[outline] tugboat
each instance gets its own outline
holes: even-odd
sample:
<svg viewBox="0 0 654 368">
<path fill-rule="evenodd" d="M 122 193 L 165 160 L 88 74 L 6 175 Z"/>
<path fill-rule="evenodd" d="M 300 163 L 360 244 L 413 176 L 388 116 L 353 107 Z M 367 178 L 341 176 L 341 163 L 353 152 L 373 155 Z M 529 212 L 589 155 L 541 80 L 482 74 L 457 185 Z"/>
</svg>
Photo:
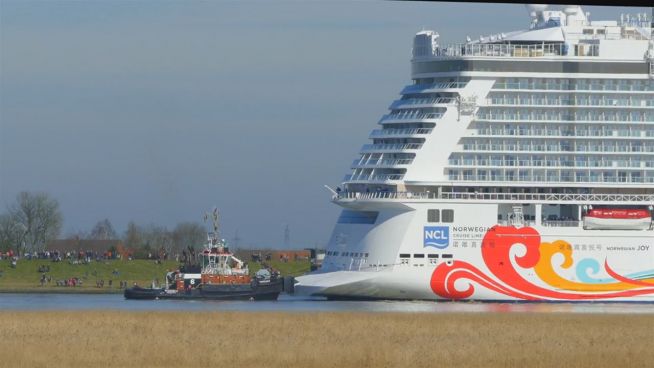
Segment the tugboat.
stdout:
<svg viewBox="0 0 654 368">
<path fill-rule="evenodd" d="M 200 265 L 186 264 L 178 270 L 166 274 L 164 287 L 158 288 L 154 285 L 150 288 L 143 288 L 136 285 L 124 291 L 124 296 L 127 299 L 153 300 L 158 299 L 197 299 L 220 300 L 276 300 L 279 294 L 284 288 L 284 281 L 278 272 L 270 268 L 264 268 L 256 272 L 255 277 L 250 276 L 248 266 L 231 253 L 225 243 L 219 236 L 218 211 L 214 208 L 213 215 L 213 232 L 208 232 L 207 243 L 200 255 Z"/>
</svg>

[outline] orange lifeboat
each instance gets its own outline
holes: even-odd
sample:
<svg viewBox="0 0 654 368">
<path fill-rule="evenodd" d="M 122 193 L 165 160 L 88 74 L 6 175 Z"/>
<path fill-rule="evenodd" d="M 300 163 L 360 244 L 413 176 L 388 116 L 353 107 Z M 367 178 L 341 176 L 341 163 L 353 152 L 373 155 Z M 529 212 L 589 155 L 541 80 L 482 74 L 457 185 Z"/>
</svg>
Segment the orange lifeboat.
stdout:
<svg viewBox="0 0 654 368">
<path fill-rule="evenodd" d="M 639 209 L 592 209 L 584 216 L 584 228 L 590 230 L 642 230 L 649 229 L 652 224 L 652 217 L 650 211 Z"/>
</svg>

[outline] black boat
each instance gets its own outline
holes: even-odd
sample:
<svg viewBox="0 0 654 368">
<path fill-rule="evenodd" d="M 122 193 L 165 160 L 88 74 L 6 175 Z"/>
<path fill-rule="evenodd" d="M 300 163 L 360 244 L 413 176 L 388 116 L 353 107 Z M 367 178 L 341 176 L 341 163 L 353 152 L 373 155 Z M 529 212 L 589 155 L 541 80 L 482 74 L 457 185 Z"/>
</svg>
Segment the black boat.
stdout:
<svg viewBox="0 0 654 368">
<path fill-rule="evenodd" d="M 253 284 L 203 284 L 196 288 L 181 291 L 162 288 L 144 288 L 135 286 L 124 291 L 125 299 L 144 300 L 173 299 L 184 300 L 196 299 L 217 300 L 276 300 L 284 288 L 283 278 L 279 278 L 270 282 L 251 285 Z"/>
</svg>

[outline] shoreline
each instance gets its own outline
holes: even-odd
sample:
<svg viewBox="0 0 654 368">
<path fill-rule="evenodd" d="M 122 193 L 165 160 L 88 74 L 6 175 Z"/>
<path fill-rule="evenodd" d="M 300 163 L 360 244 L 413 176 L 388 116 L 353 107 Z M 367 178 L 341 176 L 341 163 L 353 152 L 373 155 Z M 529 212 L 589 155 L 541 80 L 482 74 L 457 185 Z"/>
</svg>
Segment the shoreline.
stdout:
<svg viewBox="0 0 654 368">
<path fill-rule="evenodd" d="M 6 288 L 0 289 L 0 294 L 71 294 L 98 295 L 107 295 L 122 294 L 125 289 L 117 289 L 113 290 L 101 289 L 96 290 L 92 289 L 86 289 L 69 287 L 53 288 L 44 288 L 36 287 L 34 288 L 10 289 Z"/>
</svg>

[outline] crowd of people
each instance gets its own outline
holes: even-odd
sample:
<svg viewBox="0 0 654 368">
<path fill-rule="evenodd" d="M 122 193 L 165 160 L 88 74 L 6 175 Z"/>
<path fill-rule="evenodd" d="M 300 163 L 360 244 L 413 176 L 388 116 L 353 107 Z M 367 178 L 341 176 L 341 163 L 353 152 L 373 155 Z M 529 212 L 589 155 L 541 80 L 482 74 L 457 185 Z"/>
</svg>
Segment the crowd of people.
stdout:
<svg viewBox="0 0 654 368">
<path fill-rule="evenodd" d="M 30 260 L 34 259 L 43 260 L 50 260 L 54 262 L 58 262 L 66 260 L 73 262 L 85 263 L 89 263 L 94 260 L 98 261 L 114 259 L 120 258 L 120 255 L 110 251 L 99 252 L 91 250 L 81 251 L 70 251 L 64 252 L 57 250 L 43 250 L 45 251 L 27 252 L 24 253 L 23 258 Z"/>
</svg>

